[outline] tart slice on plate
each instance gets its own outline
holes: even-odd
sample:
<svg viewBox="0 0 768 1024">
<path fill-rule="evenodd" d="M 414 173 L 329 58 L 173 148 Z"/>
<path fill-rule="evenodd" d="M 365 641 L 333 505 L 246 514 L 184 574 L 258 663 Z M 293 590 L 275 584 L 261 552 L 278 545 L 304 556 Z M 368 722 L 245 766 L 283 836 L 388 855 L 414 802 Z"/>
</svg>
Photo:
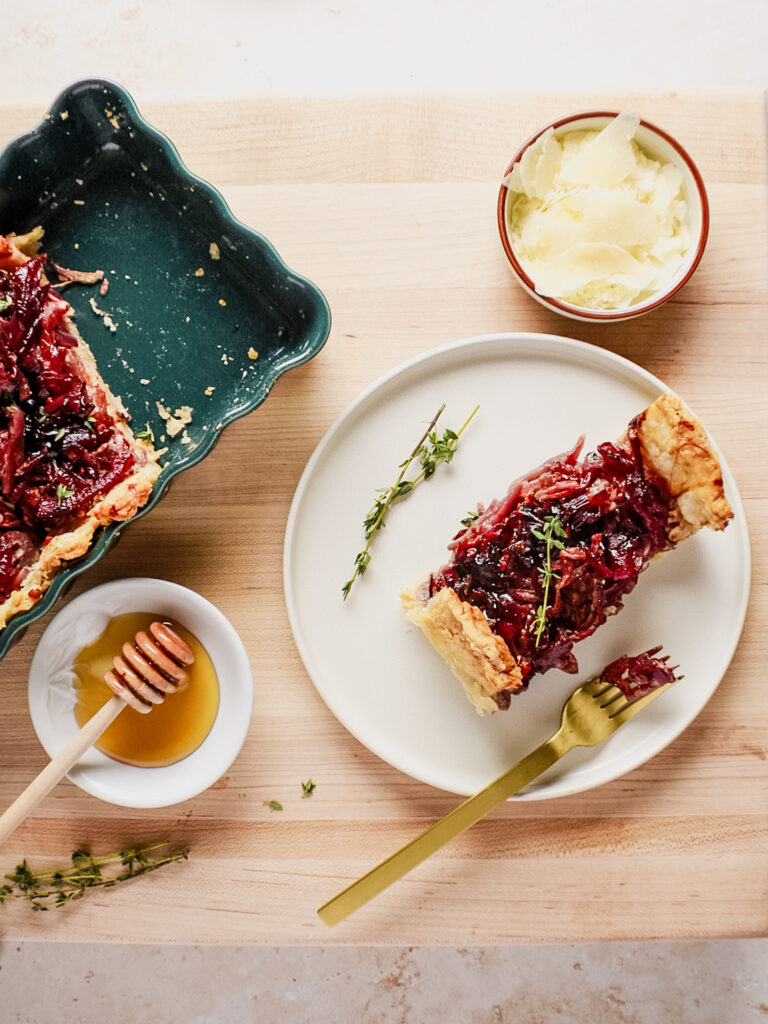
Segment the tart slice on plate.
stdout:
<svg viewBox="0 0 768 1024">
<path fill-rule="evenodd" d="M 478 509 L 478 517 L 452 539 L 450 561 L 402 596 L 408 619 L 418 626 L 452 669 L 479 714 L 509 708 L 511 695 L 526 689 L 532 677 L 554 667 L 574 674 L 579 669 L 572 648 L 622 607 L 622 602 L 652 559 L 704 527 L 722 531 L 733 514 L 724 493 L 719 461 L 702 427 L 675 395 L 664 393 L 631 422 L 621 440 L 600 444 L 595 451 L 582 456 L 583 437 L 571 450 L 557 456 L 512 484 L 505 497 Z"/>
<path fill-rule="evenodd" d="M 34 606 L 64 563 L 86 553 L 97 530 L 111 521 L 129 519 L 146 503 L 159 473 L 158 453 L 148 441 L 138 439 L 130 429 L 128 413 L 99 374 L 92 352 L 73 324 L 72 309 L 45 276 L 46 258 L 38 252 L 41 228 L 26 235 L 0 237 L 0 630 L 16 614 Z"/>
</svg>

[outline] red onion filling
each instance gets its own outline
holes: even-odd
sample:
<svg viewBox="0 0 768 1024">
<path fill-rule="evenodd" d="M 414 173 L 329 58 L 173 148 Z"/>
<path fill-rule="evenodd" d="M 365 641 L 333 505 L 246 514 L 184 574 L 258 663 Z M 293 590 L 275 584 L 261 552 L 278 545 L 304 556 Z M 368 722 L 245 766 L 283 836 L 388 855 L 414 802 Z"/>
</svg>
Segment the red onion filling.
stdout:
<svg viewBox="0 0 768 1024">
<path fill-rule="evenodd" d="M 68 330 L 65 318 L 71 307 L 48 285 L 42 282 L 44 257 L 35 257 L 15 267 L 0 270 L 0 602 L 21 584 L 46 538 L 65 530 L 86 514 L 96 500 L 127 474 L 134 462 L 128 441 L 117 431 L 102 394 L 83 380 L 76 352 L 77 340 Z"/>
<path fill-rule="evenodd" d="M 624 442 L 599 444 L 597 450 L 580 459 L 583 438 L 571 449 L 512 484 L 505 498 L 492 502 L 469 527 L 458 533 L 451 544 L 451 561 L 429 579 L 429 596 L 450 585 L 461 599 L 483 610 L 493 631 L 504 639 L 521 670 L 525 687 L 533 675 L 555 667 L 574 674 L 578 668 L 572 645 L 593 633 L 634 587 L 638 577 L 656 554 L 672 547 L 666 529 L 672 500 L 664 482 L 645 467 L 633 423 Z M 537 643 L 536 612 L 543 602 L 542 568 L 546 561 L 546 544 L 532 532 L 541 532 L 547 516 L 558 516 L 566 533 L 563 550 L 550 550 L 552 578 L 545 615 L 545 624 Z"/>
</svg>

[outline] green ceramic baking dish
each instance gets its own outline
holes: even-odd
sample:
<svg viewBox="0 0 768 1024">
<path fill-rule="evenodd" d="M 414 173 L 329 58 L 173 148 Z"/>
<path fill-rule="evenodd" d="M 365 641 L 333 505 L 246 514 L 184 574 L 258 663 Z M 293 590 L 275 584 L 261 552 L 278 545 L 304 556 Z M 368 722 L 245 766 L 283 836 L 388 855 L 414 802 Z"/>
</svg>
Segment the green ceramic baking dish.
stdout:
<svg viewBox="0 0 768 1024">
<path fill-rule="evenodd" d="M 134 519 L 152 510 L 176 475 L 199 462 L 212 450 L 224 426 L 262 404 L 280 374 L 313 358 L 324 345 L 330 330 L 330 309 L 320 289 L 288 268 L 268 240 L 235 219 L 219 192 L 189 172 L 170 141 L 144 121 L 127 91 L 105 80 L 83 80 L 65 89 L 36 128 L 12 142 L 0 156 L 0 232 L 24 232 L 41 223 L 45 229 L 44 250 L 61 265 L 85 270 L 104 269 L 110 286 L 103 298 L 92 288 L 70 287 L 66 296 L 76 311 L 78 327 L 94 351 L 101 373 L 129 409 L 136 430 L 148 424 L 159 440 L 164 433 L 156 402 L 173 409 L 187 404 L 195 409 L 186 444 L 169 443 L 162 474 L 148 503 Z M 66 567 L 34 608 L 13 618 L 0 635 L 0 659 L 31 623 L 51 609 L 73 579 L 98 561 L 129 523 L 113 523 L 100 532 L 86 556 Z M 90 306 L 91 298 L 119 325 L 113 334 Z"/>
</svg>

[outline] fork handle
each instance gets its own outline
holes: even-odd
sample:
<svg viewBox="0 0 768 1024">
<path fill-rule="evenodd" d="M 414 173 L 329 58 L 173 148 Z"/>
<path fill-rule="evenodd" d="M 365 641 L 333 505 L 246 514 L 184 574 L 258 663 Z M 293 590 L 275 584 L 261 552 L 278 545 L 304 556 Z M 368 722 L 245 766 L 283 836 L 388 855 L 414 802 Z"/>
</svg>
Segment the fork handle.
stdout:
<svg viewBox="0 0 768 1024">
<path fill-rule="evenodd" d="M 444 817 L 319 908 L 318 915 L 325 924 L 332 926 L 337 924 L 425 860 L 454 837 L 467 829 L 546 770 L 574 745 L 563 732 L 560 731 L 479 792 L 466 800 Z"/>
</svg>

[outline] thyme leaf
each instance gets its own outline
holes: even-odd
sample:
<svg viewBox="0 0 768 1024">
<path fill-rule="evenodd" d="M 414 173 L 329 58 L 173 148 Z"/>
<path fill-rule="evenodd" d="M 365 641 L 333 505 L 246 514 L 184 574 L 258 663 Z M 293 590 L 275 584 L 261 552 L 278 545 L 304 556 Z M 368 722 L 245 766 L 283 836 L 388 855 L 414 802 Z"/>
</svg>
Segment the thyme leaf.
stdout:
<svg viewBox="0 0 768 1024">
<path fill-rule="evenodd" d="M 263 806 L 267 807 L 272 811 L 282 811 L 283 809 L 282 804 L 275 800 L 270 800 L 268 801 L 263 801 Z"/>
<path fill-rule="evenodd" d="M 136 432 L 135 436 L 138 440 L 142 440 L 151 444 L 155 444 L 155 438 L 154 433 L 148 421 L 146 424 L 146 429 Z"/>
<path fill-rule="evenodd" d="M 62 501 L 74 495 L 74 490 L 67 488 L 63 483 L 58 483 L 56 490 L 56 498 L 57 506 L 61 506 Z"/>
<path fill-rule="evenodd" d="M 365 573 L 371 561 L 370 547 L 375 534 L 386 526 L 385 517 L 393 503 L 411 492 L 416 485 L 432 476 L 440 463 L 450 463 L 455 455 L 460 437 L 479 409 L 475 408 L 458 431 L 446 429 L 440 437 L 435 428 L 438 420 L 445 408 L 443 403 L 409 456 L 398 465 L 400 472 L 393 486 L 378 490 L 376 500 L 362 522 L 366 545 L 355 557 L 353 575 L 342 587 L 342 599 L 346 600 L 356 579 Z M 406 479 L 406 473 L 415 461 L 420 467 L 420 472 L 412 479 Z"/>
<path fill-rule="evenodd" d="M 306 782 L 301 782 L 302 792 L 302 799 L 309 797 L 311 797 L 313 793 L 316 788 L 316 784 L 310 779 Z"/>
</svg>

